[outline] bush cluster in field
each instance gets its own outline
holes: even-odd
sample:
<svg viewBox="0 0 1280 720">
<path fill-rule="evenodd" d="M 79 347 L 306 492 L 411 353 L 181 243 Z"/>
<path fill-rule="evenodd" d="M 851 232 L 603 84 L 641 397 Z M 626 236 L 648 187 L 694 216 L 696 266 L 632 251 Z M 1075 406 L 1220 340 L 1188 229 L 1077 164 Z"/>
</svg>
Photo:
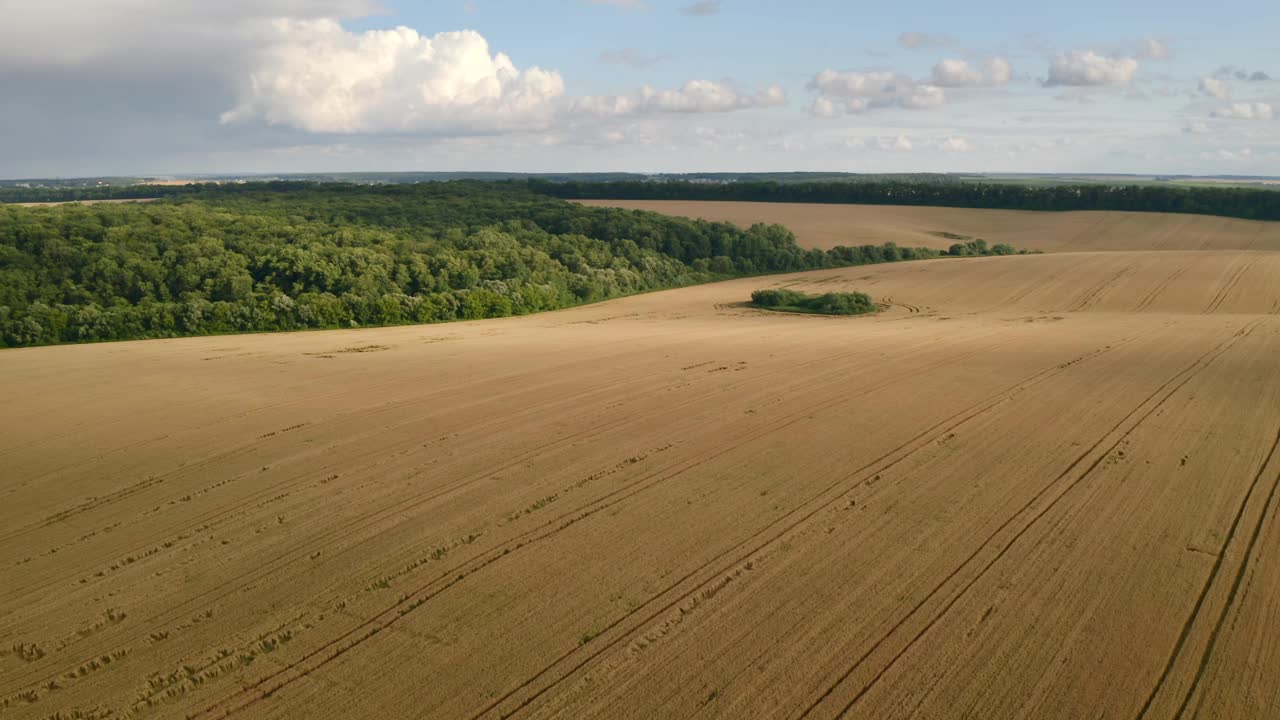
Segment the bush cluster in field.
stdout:
<svg viewBox="0 0 1280 720">
<path fill-rule="evenodd" d="M 976 239 L 950 233 L 939 233 L 939 235 L 952 239 L 965 240 L 951 245 L 945 254 L 952 257 L 997 256 L 1036 254 L 1042 254 L 1038 251 L 1018 250 L 1006 243 L 999 243 L 989 246 L 986 240 L 980 238 Z"/>
<path fill-rule="evenodd" d="M 878 308 L 869 295 L 859 292 L 826 293 L 819 295 L 811 295 L 787 289 L 765 289 L 752 292 L 752 302 L 757 306 L 773 310 L 833 315 L 856 315 L 875 312 Z"/>
</svg>

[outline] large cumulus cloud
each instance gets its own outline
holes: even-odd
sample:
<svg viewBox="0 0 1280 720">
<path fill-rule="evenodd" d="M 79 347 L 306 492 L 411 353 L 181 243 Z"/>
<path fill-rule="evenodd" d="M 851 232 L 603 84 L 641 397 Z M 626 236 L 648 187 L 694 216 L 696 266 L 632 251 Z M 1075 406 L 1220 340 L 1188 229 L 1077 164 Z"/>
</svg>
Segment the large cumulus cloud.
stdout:
<svg viewBox="0 0 1280 720">
<path fill-rule="evenodd" d="M 484 37 L 475 31 L 444 32 L 428 37 L 407 27 L 352 33 L 334 20 L 275 21 L 276 36 L 247 75 L 238 104 L 220 117 L 225 124 L 259 122 L 317 133 L 360 134 L 475 134 L 509 131 L 532 131 L 584 120 L 636 115 L 718 113 L 786 105 L 786 93 L 776 84 L 754 92 L 741 91 L 730 81 L 691 80 L 672 90 L 646 85 L 624 95 L 570 97 L 560 73 L 535 67 L 519 68 L 506 54 L 493 51 Z"/>
<path fill-rule="evenodd" d="M 1051 59 L 1048 77 L 1045 84 L 1049 86 L 1090 87 L 1121 87 L 1131 84 L 1139 67 L 1138 61 L 1130 57 L 1110 57 L 1089 51 L 1074 51 L 1057 55 Z"/>
<path fill-rule="evenodd" d="M 809 88 L 818 94 L 812 110 L 815 115 L 828 117 L 841 113 L 860 113 L 872 109 L 893 107 L 918 110 L 936 107 L 945 103 L 946 98 L 944 90 L 937 85 L 918 83 L 906 75 L 885 71 L 857 72 L 842 72 L 828 69 L 817 74 L 809 84 Z"/>
<path fill-rule="evenodd" d="M 252 69 L 240 103 L 221 116 L 224 123 L 258 120 L 320 133 L 356 133 L 448 131 L 465 132 L 540 125 L 545 122 L 566 90 L 560 74 L 535 67 L 520 70 L 505 53 L 493 53 L 484 37 L 473 31 L 445 32 L 427 37 L 408 27 L 352 33 L 333 20 L 276 20 L 278 39 Z"/>
<path fill-rule="evenodd" d="M 1012 69 L 1008 60 L 1002 57 L 994 56 L 986 59 L 979 65 L 960 59 L 944 59 L 934 66 L 930 80 L 931 84 L 942 87 L 987 87 L 1007 85 L 1012 77 Z"/>
<path fill-rule="evenodd" d="M 771 85 L 752 93 L 741 91 L 731 82 L 692 80 L 675 89 L 660 89 L 647 85 L 630 94 L 614 96 L 580 97 L 569 102 L 568 112 L 573 115 L 584 113 L 591 116 L 627 116 L 666 113 L 688 114 L 701 113 L 721 113 L 739 110 L 784 106 L 788 100 L 782 86 Z"/>
</svg>

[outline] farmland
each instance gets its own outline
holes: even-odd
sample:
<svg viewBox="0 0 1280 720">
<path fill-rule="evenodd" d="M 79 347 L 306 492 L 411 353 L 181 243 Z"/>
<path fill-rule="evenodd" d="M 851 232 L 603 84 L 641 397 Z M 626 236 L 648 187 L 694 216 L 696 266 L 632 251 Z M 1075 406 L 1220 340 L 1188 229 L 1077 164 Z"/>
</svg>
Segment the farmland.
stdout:
<svg viewBox="0 0 1280 720">
<path fill-rule="evenodd" d="M 0 717 L 442 717 L 1075 718 L 1083 712 L 1121 718 L 1255 718 L 1280 712 L 1280 642 L 1269 632 L 1280 587 L 1280 525 L 1276 524 L 1280 426 L 1280 253 L 1257 251 L 1270 229 L 1212 239 L 1213 251 L 1084 252 L 924 261 L 812 271 L 669 290 L 539 315 L 427 326 L 163 340 L 10 350 L 0 354 L 7 411 L 1 420 Z M 786 315 L 746 307 L 753 289 L 869 292 L 884 309 L 865 318 Z M 1001 238 L 998 224 L 924 216 L 917 226 Z M 1172 228 L 1166 247 L 1203 244 L 1209 235 Z M 1049 233 L 1016 238 L 1027 245 L 1069 242 Z"/>
<path fill-rule="evenodd" d="M 588 200 L 582 204 L 646 210 L 742 225 L 763 222 L 783 224 L 795 233 L 803 246 L 824 248 L 867 243 L 895 242 L 904 246 L 948 247 L 951 242 L 943 233 L 983 237 L 992 243 L 1007 242 L 1022 248 L 1049 252 L 1131 250 L 1280 250 L 1280 222 L 1260 222 L 1202 215 L 1107 211 L 1043 212 L 958 208 L 823 204 L 636 200 Z"/>
</svg>

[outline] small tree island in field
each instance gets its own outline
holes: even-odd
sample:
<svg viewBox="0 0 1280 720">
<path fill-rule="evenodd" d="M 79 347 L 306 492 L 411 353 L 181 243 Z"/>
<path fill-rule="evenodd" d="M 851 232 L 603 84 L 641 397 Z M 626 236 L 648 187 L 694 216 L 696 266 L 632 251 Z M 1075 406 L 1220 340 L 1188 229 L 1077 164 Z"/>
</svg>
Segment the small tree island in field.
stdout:
<svg viewBox="0 0 1280 720">
<path fill-rule="evenodd" d="M 810 295 L 789 289 L 767 289 L 754 291 L 752 295 L 752 306 L 776 311 L 831 315 L 857 315 L 876 312 L 878 307 L 869 295 L 859 292 L 835 293 L 826 293 L 819 295 Z"/>
</svg>

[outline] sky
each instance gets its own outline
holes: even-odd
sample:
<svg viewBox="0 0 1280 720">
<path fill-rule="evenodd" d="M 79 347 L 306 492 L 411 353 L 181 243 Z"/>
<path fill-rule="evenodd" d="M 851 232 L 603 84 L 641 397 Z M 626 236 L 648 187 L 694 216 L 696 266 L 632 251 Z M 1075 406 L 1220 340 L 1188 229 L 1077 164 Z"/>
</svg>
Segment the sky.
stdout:
<svg viewBox="0 0 1280 720">
<path fill-rule="evenodd" d="M 683 172 L 715 171 L 1020 172 L 1280 175 L 1280 3 L 1241 0 L 1140 2 L 994 0 L 982 3 L 807 0 L 45 0 L 0 0 L 0 177 L 364 171 Z"/>
</svg>

